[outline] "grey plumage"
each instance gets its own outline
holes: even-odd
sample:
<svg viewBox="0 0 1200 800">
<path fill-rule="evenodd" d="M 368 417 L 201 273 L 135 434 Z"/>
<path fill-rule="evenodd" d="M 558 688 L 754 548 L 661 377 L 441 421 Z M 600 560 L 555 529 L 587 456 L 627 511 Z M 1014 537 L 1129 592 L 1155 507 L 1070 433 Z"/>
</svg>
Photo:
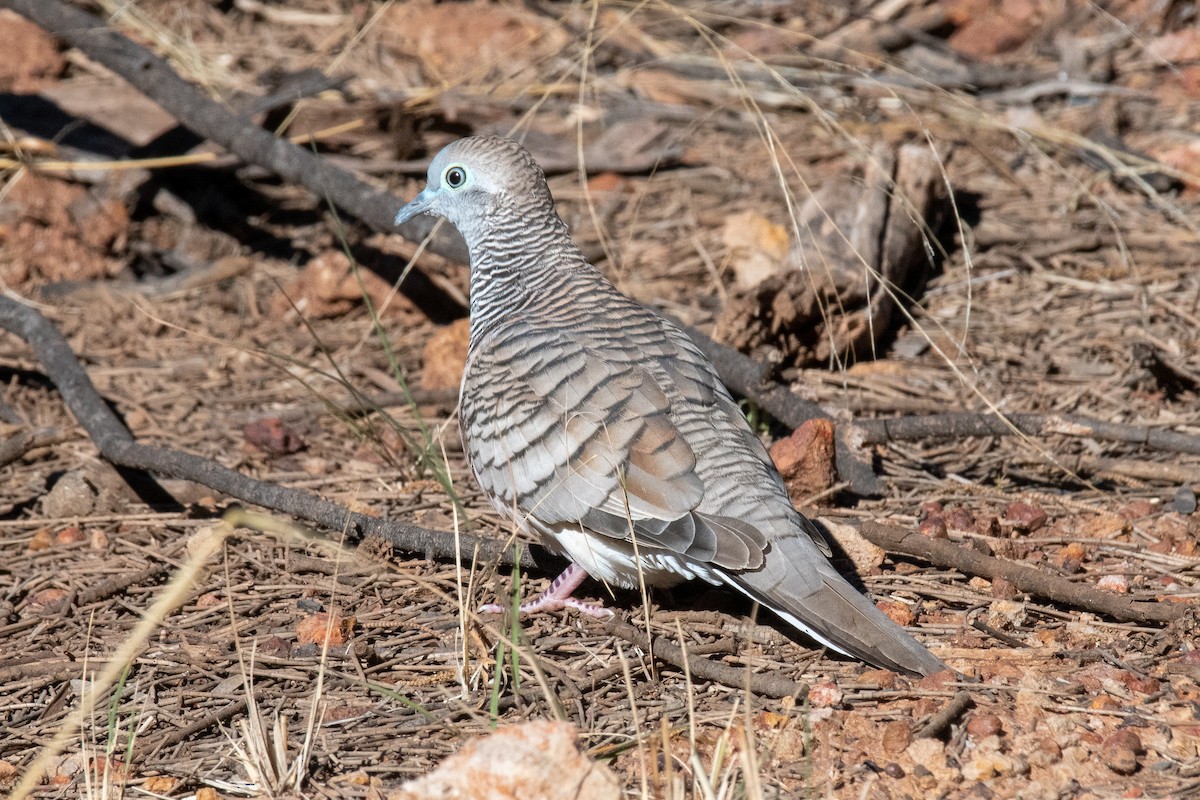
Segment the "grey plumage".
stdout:
<svg viewBox="0 0 1200 800">
<path fill-rule="evenodd" d="M 542 538 L 596 578 L 623 587 L 670 584 L 696 578 L 737 588 L 822 644 L 879 666 L 927 675 L 946 667 L 844 580 L 827 561 L 828 547 L 814 525 L 795 510 L 767 453 L 706 358 L 677 326 L 622 294 L 585 260 L 556 211 L 543 173 L 526 150 L 508 138 L 474 137 L 451 143 L 430 163 L 428 187 L 398 214 L 397 224 L 423 212 L 444 216 L 460 230 L 471 252 L 471 316 L 469 354 L 460 397 L 460 421 L 466 452 L 477 479 L 498 510 Z M 584 575 L 577 569 L 561 576 L 541 603 L 560 607 Z"/>
</svg>

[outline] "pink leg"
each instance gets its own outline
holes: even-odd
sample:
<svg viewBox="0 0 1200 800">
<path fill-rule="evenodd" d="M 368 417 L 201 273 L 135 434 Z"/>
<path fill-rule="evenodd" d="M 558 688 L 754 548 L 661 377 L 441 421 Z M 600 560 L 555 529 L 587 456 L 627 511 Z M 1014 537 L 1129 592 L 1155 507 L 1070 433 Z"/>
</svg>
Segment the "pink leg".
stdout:
<svg viewBox="0 0 1200 800">
<path fill-rule="evenodd" d="M 521 603 L 518 610 L 522 614 L 531 614 L 559 610 L 563 608 L 572 608 L 582 613 L 599 618 L 611 617 L 613 612 L 598 605 L 579 600 L 571 596 L 573 592 L 588 576 L 585 570 L 576 563 L 572 563 L 558 576 L 554 579 L 548 589 L 536 598 Z M 500 604 L 492 603 L 480 606 L 479 613 L 502 613 L 506 608 Z"/>
</svg>

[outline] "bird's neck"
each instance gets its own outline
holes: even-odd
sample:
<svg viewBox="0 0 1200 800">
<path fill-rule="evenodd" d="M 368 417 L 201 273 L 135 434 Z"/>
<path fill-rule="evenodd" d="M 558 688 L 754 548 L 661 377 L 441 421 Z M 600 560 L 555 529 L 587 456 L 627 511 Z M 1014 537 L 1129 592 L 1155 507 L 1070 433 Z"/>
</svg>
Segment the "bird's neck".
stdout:
<svg viewBox="0 0 1200 800">
<path fill-rule="evenodd" d="M 480 230 L 465 233 L 471 260 L 470 291 L 471 339 L 474 344 L 499 322 L 516 314 L 535 316 L 559 303 L 567 301 L 574 295 L 578 275 L 596 270 L 586 260 L 572 238 L 566 224 L 555 214 L 499 215 Z"/>
</svg>

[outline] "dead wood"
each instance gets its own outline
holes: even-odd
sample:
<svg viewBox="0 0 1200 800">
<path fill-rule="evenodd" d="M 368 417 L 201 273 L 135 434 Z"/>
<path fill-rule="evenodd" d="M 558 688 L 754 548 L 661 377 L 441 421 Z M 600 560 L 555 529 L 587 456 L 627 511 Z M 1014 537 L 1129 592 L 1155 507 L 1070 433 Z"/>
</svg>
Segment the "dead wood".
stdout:
<svg viewBox="0 0 1200 800">
<path fill-rule="evenodd" d="M 1096 589 L 1011 561 L 990 556 L 952 543 L 946 540 L 929 538 L 911 530 L 867 520 L 860 522 L 849 522 L 868 540 L 887 551 L 912 556 L 939 566 L 959 570 L 965 574 L 989 579 L 1004 578 L 1013 584 L 1019 591 L 1122 621 L 1144 623 L 1168 623 L 1182 618 L 1189 606 L 1164 603 L 1138 601 L 1112 592 Z"/>
<path fill-rule="evenodd" d="M 1114 476 L 1181 485 L 1200 484 L 1200 477 L 1195 468 L 1180 464 L 1125 458 L 1112 458 L 1078 454 L 1079 455 L 1058 456 L 1059 463 L 1078 474 L 1086 474 L 1102 476 Z M 1037 463 L 1045 463 L 1039 459 Z"/>
<path fill-rule="evenodd" d="M 900 308 L 900 297 L 919 298 L 934 248 L 931 240 L 948 208 L 941 160 L 924 145 L 908 144 L 897 146 L 877 145 L 859 174 L 841 173 L 808 196 L 795 211 L 796 240 L 785 253 L 734 256 L 731 265 L 735 281 L 717 321 L 712 336 L 746 353 L 769 349 L 786 366 L 854 362 L 878 358 Z M 747 249 L 730 241 L 734 253 Z"/>
<path fill-rule="evenodd" d="M 118 465 L 199 482 L 233 497 L 310 521 L 331 530 L 347 532 L 356 541 L 375 534 L 384 538 L 396 548 L 436 558 L 454 557 L 455 535 L 395 521 L 385 521 L 361 515 L 301 491 L 259 481 L 192 454 L 140 444 L 98 394 L 67 343 L 52 323 L 36 310 L 0 296 L 0 325 L 29 343 L 70 410 L 106 458 Z M 777 697 L 805 695 L 808 687 L 783 678 L 757 675 L 692 654 L 660 637 L 650 642 L 643 633 L 627 623 L 612 620 L 605 630 L 700 678 L 732 686 L 748 685 L 756 694 Z M 504 542 L 460 534 L 458 555 L 465 560 L 476 558 L 491 562 L 512 563 L 511 549 Z M 82 601 L 93 602 L 135 583 L 159 577 L 166 567 L 155 566 L 134 574 L 120 577 L 88 591 Z M 519 559 L 523 568 L 544 568 L 546 556 L 536 545 L 527 545 Z M 241 711 L 236 703 L 197 723 L 193 733 Z M 154 750 L 172 743 L 170 738 L 155 743 Z"/>
<path fill-rule="evenodd" d="M 1200 436 L 1142 426 L 1107 422 L 1076 414 L 1019 413 L 1003 416 L 995 414 L 970 412 L 906 416 L 882 419 L 855 419 L 852 424 L 835 418 L 817 404 L 798 397 L 781 384 L 770 379 L 770 368 L 731 348 L 715 342 L 691 327 L 688 332 L 717 368 L 723 380 L 731 390 L 754 401 L 759 407 L 789 427 L 795 427 L 812 418 L 836 419 L 840 427 L 850 427 L 849 436 L 838 435 L 838 467 L 840 475 L 851 482 L 851 491 L 868 497 L 862 490 L 867 484 L 865 476 L 857 476 L 855 459 L 851 458 L 850 440 L 862 445 L 884 444 L 890 441 L 911 441 L 1025 434 L 1031 436 L 1061 435 L 1140 445 L 1150 449 L 1200 455 Z"/>
<path fill-rule="evenodd" d="M 139 443 L 100 396 L 57 327 L 36 310 L 7 297 L 0 297 L 0 325 L 24 340 L 31 347 L 66 404 L 105 458 L 117 465 L 166 476 L 194 481 L 240 500 L 291 515 L 333 531 L 343 531 L 349 541 L 358 542 L 372 535 L 381 537 L 400 550 L 439 559 L 476 559 L 492 563 L 512 563 L 511 549 L 502 541 L 459 534 L 457 554 L 454 535 L 393 520 L 384 520 L 360 514 L 306 492 L 260 481 L 229 469 L 213 461 L 192 454 Z M 886 550 L 916 557 L 988 579 L 1004 577 L 1023 592 L 1125 621 L 1165 623 L 1180 618 L 1184 607 L 1167 604 L 1140 602 L 1078 584 L 1015 562 L 1003 560 L 894 526 L 866 521 L 856 525 L 865 537 Z M 520 558 L 521 567 L 545 570 L 552 557 L 538 545 L 526 545 Z"/>
<path fill-rule="evenodd" d="M 1141 445 L 1152 449 L 1200 455 L 1200 436 L 1156 429 L 1145 426 L 1106 422 L 1080 415 L 1021 413 L 1002 416 L 996 414 L 963 412 L 856 421 L 864 435 L 863 444 L 879 444 L 891 441 L 934 439 L 956 439 L 980 436 L 1010 436 L 1019 433 L 1032 436 L 1062 435 Z"/>
<path fill-rule="evenodd" d="M 134 753 L 134 762 L 141 762 L 162 750 L 189 740 L 197 734 L 211 727 L 216 726 L 229 719 L 244 712 L 249 704 L 248 698 L 244 697 L 232 701 L 218 711 L 208 714 L 184 727 L 173 730 L 144 744 L 140 742 Z M 259 685 L 254 688 L 253 693 L 255 699 L 260 701 L 270 696 L 271 687 Z"/>
<path fill-rule="evenodd" d="M 22 458 L 30 451 L 41 447 L 45 447 L 62 441 L 63 435 L 54 429 L 44 429 L 38 430 L 24 429 L 14 434 L 0 443 L 0 467 L 6 466 Z"/>
<path fill-rule="evenodd" d="M 165 564 L 155 564 L 143 570 L 117 576 L 80 592 L 73 597 L 73 605 L 79 607 L 88 605 L 101 601 L 121 592 L 131 586 L 152 582 L 167 575 L 168 569 Z"/>
</svg>

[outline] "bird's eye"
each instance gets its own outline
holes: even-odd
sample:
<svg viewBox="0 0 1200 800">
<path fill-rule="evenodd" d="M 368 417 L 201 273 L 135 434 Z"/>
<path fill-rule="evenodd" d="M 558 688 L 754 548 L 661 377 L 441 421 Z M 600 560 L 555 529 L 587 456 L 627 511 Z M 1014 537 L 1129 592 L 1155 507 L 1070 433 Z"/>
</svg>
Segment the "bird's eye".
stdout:
<svg viewBox="0 0 1200 800">
<path fill-rule="evenodd" d="M 452 189 L 458 189 L 465 185 L 468 178 L 468 173 L 464 167 L 455 165 L 448 168 L 444 171 L 443 181 L 446 186 Z"/>
</svg>

